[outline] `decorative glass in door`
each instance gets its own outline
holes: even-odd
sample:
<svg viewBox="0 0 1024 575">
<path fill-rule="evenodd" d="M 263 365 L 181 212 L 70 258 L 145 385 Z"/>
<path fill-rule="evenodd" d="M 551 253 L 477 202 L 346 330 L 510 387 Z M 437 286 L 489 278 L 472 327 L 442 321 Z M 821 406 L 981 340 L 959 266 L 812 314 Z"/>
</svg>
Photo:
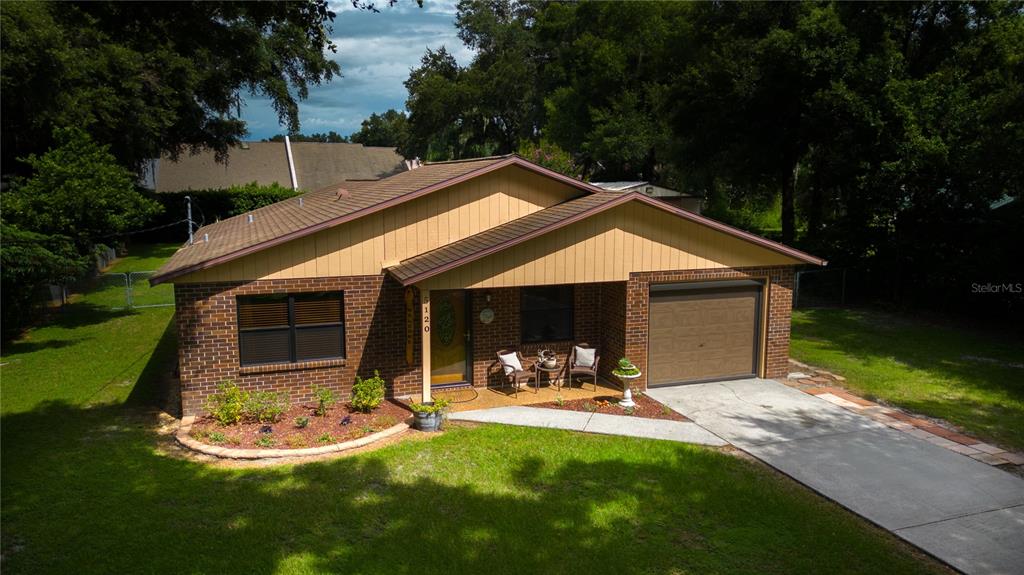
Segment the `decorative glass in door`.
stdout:
<svg viewBox="0 0 1024 575">
<path fill-rule="evenodd" d="M 431 330 L 430 329 L 431 377 L 431 385 L 443 385 L 469 381 L 467 370 L 467 355 L 469 335 L 467 323 L 467 292 L 463 290 L 432 291 L 430 304 Z"/>
</svg>

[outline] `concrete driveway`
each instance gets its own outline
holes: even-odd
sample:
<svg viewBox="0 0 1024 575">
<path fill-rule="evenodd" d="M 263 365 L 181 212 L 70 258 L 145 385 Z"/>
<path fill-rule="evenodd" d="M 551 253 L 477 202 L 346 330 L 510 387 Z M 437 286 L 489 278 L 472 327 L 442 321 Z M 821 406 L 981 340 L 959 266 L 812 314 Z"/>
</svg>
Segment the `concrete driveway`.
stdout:
<svg viewBox="0 0 1024 575">
<path fill-rule="evenodd" d="M 1024 481 L 1010 474 L 896 430 L 772 380 L 749 379 L 648 390 L 648 394 L 721 437 L 795 479 L 967 573 L 974 574 L 1024 574 Z"/>
</svg>

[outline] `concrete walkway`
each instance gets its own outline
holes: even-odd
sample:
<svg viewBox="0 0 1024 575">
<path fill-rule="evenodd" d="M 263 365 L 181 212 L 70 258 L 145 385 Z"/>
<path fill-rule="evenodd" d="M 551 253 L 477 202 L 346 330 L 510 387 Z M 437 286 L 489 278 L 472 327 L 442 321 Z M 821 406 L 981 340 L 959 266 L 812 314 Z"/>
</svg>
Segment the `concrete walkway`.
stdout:
<svg viewBox="0 0 1024 575">
<path fill-rule="evenodd" d="M 574 411 L 520 406 L 511 406 L 450 413 L 449 419 L 454 420 L 561 429 L 584 432 L 665 440 L 713 446 L 727 446 L 726 441 L 694 423 Z"/>
<path fill-rule="evenodd" d="M 970 575 L 1024 573 L 1024 480 L 971 458 L 943 448 L 774 381 L 752 379 L 649 390 L 648 395 L 678 411 L 696 423 L 793 478 Z"/>
</svg>

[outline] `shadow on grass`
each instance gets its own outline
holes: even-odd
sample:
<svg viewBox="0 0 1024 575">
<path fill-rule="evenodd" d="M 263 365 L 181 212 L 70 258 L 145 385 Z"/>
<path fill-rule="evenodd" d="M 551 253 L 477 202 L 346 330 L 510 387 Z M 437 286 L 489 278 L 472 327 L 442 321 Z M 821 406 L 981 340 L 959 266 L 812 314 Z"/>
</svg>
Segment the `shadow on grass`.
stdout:
<svg viewBox="0 0 1024 575">
<path fill-rule="evenodd" d="M 932 572 L 935 565 L 914 560 L 897 546 L 804 492 L 787 488 L 749 463 L 709 451 L 670 444 L 581 436 L 553 430 L 523 430 L 495 426 L 455 430 L 425 442 L 407 442 L 362 456 L 291 467 L 241 470 L 217 469 L 167 455 L 145 417 L 112 405 L 87 409 L 51 402 L 32 412 L 4 416 L 4 572 L 176 572 L 212 573 L 293 572 L 431 573 L 829 572 L 833 573 Z"/>
<path fill-rule="evenodd" d="M 824 349 L 834 351 L 863 362 L 890 359 L 909 368 L 926 371 L 938 378 L 958 381 L 975 388 L 996 390 L 1024 400 L 1024 370 L 1000 364 L 1001 359 L 1006 362 L 1019 361 L 1024 357 L 1024 343 L 1008 334 L 1003 340 L 949 327 L 933 326 L 870 312 L 830 309 L 815 309 L 801 312 L 804 319 L 795 322 L 794 331 L 803 339 L 811 340 Z M 991 358 L 995 362 L 978 362 L 964 356 L 974 355 Z"/>
</svg>

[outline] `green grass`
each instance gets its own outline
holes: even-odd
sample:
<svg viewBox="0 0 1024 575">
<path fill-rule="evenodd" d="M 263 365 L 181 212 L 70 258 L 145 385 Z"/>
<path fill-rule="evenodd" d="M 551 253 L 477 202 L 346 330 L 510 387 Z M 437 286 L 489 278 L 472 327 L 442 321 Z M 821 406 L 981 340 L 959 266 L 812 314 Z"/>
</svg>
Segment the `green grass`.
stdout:
<svg viewBox="0 0 1024 575">
<path fill-rule="evenodd" d="M 916 412 L 950 421 L 976 436 L 1015 449 L 1024 449 L 1024 358 L 1024 342 L 1012 335 L 999 335 L 932 323 L 882 312 L 827 309 L 794 311 L 791 355 L 799 360 L 846 376 L 848 387 L 873 399 L 880 399 Z"/>
<path fill-rule="evenodd" d="M 4 573 L 348 573 L 944 573 L 934 561 L 911 553 L 905 544 L 759 464 L 706 449 L 667 442 L 574 434 L 562 431 L 492 426 L 454 430 L 429 440 L 404 442 L 360 456 L 294 466 L 231 468 L 213 467 L 176 456 L 168 435 L 158 432 L 152 406 L 175 356 L 170 309 L 162 308 L 125 313 L 98 308 L 87 295 L 49 324 L 4 351 L 2 373 L 2 489 L 0 499 Z"/>
</svg>

